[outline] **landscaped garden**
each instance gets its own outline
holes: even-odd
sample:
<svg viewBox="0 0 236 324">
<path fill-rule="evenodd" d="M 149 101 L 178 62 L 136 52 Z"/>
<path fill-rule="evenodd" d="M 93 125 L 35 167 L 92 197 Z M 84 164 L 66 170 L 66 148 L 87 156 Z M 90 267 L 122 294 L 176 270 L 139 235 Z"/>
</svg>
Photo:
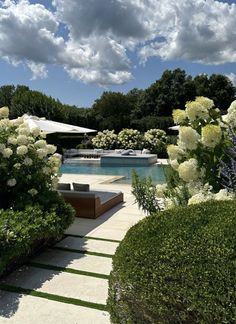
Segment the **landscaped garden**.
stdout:
<svg viewBox="0 0 236 324">
<path fill-rule="evenodd" d="M 235 193 L 236 189 L 236 137 L 235 133 L 236 101 L 232 102 L 226 115 L 222 117 L 219 109 L 215 108 L 213 100 L 203 97 L 197 97 L 195 101 L 187 102 L 184 110 L 173 110 L 173 118 L 176 124 L 180 125 L 177 145 L 170 144 L 167 148 L 170 166 L 166 173 L 166 184 L 154 186 L 150 179 L 139 179 L 134 173 L 133 184 L 133 192 L 140 207 L 151 215 L 130 229 L 117 251 L 113 261 L 113 270 L 111 274 L 108 304 L 113 323 L 234 323 L 236 319 L 236 298 L 235 283 L 236 265 L 235 261 L 236 215 Z"/>
<path fill-rule="evenodd" d="M 108 130 L 99 133 L 93 140 L 93 145 L 99 148 L 109 149 L 118 147 L 138 149 L 146 148 L 159 154 L 168 153 L 169 165 L 165 170 L 167 182 L 163 185 L 154 185 L 151 179 L 141 179 L 134 173 L 132 191 L 138 204 L 149 216 L 131 228 L 118 248 L 113 260 L 113 269 L 110 276 L 108 306 L 112 321 L 116 323 L 230 323 L 236 322 L 235 261 L 236 213 L 235 193 L 236 189 L 236 137 L 235 133 L 236 101 L 232 102 L 225 116 L 214 105 L 213 100 L 203 97 L 198 97 L 193 101 L 186 102 L 185 110 L 177 109 L 173 111 L 173 121 L 180 126 L 176 144 L 168 144 L 166 133 L 159 129 L 151 129 L 142 134 L 137 130 L 125 128 L 118 133 Z M 6 274 L 17 265 L 22 263 L 38 249 L 61 238 L 66 228 L 73 222 L 74 212 L 71 206 L 67 205 L 56 190 L 59 177 L 60 156 L 53 145 L 47 143 L 44 135 L 37 129 L 32 129 L 20 118 L 8 120 L 9 109 L 3 106 L 0 111 L 0 275 Z"/>
<path fill-rule="evenodd" d="M 9 111 L 7 107 L 0 108 L 0 222 L 0 275 L 4 274 L 16 264 L 23 262 L 27 256 L 31 254 L 40 247 L 59 238 L 63 235 L 65 229 L 72 223 L 74 216 L 74 211 L 71 206 L 66 204 L 62 198 L 55 189 L 58 183 L 59 169 L 61 158 L 59 154 L 55 153 L 56 147 L 47 143 L 43 136 L 37 128 L 30 130 L 28 125 L 20 118 L 13 120 L 8 119 Z"/>
</svg>

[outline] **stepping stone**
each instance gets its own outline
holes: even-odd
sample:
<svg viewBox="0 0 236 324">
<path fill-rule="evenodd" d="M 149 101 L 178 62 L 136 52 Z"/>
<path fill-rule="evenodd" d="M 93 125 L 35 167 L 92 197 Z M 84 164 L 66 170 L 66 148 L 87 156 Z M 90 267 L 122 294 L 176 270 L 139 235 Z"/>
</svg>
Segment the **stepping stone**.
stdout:
<svg viewBox="0 0 236 324">
<path fill-rule="evenodd" d="M 106 304 L 108 289 L 108 281 L 104 279 L 81 275 L 52 270 L 43 269 L 34 267 L 24 266 L 18 270 L 9 275 L 5 280 L 2 280 L 2 283 L 10 285 L 52 294 L 67 297 L 79 299 L 85 301 L 101 304 Z"/>
<path fill-rule="evenodd" d="M 31 323 L 39 324 L 89 324 L 109 324 L 110 321 L 108 312 L 98 310 L 90 308 L 68 304 L 32 296 L 9 292 L 1 291 L 0 289 L 0 324 L 33 324 Z"/>
<path fill-rule="evenodd" d="M 91 233 L 96 229 L 96 225 L 88 222 L 84 223 L 80 221 L 81 219 L 76 218 L 74 221 L 65 232 L 65 234 L 77 235 L 86 236 L 86 235 L 90 236 Z"/>
<path fill-rule="evenodd" d="M 126 234 L 127 230 L 123 230 L 111 228 L 104 228 L 100 227 L 98 228 L 90 234 L 89 235 L 89 236 L 99 238 L 109 239 L 116 240 L 122 240 Z"/>
<path fill-rule="evenodd" d="M 51 249 L 44 252 L 31 261 L 36 262 L 43 264 L 56 266 L 91 272 L 96 273 L 109 275 L 112 268 L 112 260 L 111 258 L 75 253 L 68 251 L 62 251 L 54 249 Z"/>
<path fill-rule="evenodd" d="M 110 254 L 114 255 L 117 248 L 119 244 L 114 242 L 109 242 L 98 240 L 83 238 L 72 237 L 68 236 L 55 245 L 56 247 L 60 247 L 74 249 L 93 252 Z"/>
</svg>

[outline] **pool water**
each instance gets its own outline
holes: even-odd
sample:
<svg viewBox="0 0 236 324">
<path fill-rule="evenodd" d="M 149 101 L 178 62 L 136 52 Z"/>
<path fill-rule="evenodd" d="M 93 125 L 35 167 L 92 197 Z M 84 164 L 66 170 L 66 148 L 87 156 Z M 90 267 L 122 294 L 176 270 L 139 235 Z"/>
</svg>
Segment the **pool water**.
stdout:
<svg viewBox="0 0 236 324">
<path fill-rule="evenodd" d="M 150 176 L 155 184 L 161 183 L 165 183 L 165 178 L 163 169 L 164 167 L 160 165 L 142 166 L 105 166 L 86 164 L 86 162 L 82 164 L 63 164 L 61 167 L 61 172 L 64 173 L 86 174 L 109 175 L 120 176 L 124 176 L 124 178 L 116 181 L 116 183 L 131 183 L 132 179 L 132 171 L 135 170 L 138 174 L 138 175 L 142 177 L 146 177 Z"/>
</svg>

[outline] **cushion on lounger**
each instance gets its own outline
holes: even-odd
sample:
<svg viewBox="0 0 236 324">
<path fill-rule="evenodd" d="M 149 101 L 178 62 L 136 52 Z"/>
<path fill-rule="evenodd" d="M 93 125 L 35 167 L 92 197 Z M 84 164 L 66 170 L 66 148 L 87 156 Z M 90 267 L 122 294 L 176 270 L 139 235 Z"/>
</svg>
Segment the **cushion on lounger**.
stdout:
<svg viewBox="0 0 236 324">
<path fill-rule="evenodd" d="M 126 156 L 132 156 L 136 155 L 135 151 L 131 149 L 126 149 L 128 150 L 123 150 L 121 154 L 121 155 Z"/>
<path fill-rule="evenodd" d="M 89 184 L 88 184 L 72 183 L 74 191 L 80 191 L 89 192 L 90 189 Z"/>
<path fill-rule="evenodd" d="M 58 183 L 57 189 L 60 190 L 70 190 L 70 183 Z"/>
</svg>

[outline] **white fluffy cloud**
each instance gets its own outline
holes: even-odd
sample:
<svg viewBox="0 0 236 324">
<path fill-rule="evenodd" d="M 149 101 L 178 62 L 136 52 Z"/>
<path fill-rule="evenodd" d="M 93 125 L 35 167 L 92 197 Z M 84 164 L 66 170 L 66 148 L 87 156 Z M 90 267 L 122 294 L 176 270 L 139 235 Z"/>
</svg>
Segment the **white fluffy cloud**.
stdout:
<svg viewBox="0 0 236 324">
<path fill-rule="evenodd" d="M 47 64 L 56 64 L 62 66 L 68 73 L 71 78 L 80 80 L 87 83 L 96 83 L 101 85 L 114 84 L 121 84 L 131 79 L 132 62 L 127 53 L 132 52 L 138 55 L 141 63 L 146 61 L 150 56 L 157 56 L 164 60 L 181 59 L 208 64 L 222 64 L 228 62 L 236 62 L 236 18 L 236 5 L 210 0 L 141 0 L 52 0 L 53 11 L 40 4 L 31 4 L 29 0 L 0 0 L 0 56 L 15 64 L 24 63 L 32 70 L 33 79 L 47 77 Z"/>
</svg>

